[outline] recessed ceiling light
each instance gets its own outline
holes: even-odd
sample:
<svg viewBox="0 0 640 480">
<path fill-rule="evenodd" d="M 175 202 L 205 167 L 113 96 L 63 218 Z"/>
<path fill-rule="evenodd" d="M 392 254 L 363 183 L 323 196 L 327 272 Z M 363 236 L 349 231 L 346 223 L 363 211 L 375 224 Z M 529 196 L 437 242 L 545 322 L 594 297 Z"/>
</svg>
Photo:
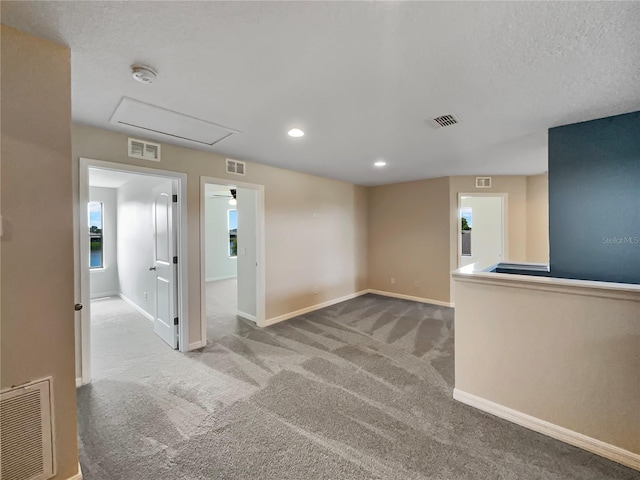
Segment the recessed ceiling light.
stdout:
<svg viewBox="0 0 640 480">
<path fill-rule="evenodd" d="M 304 136 L 304 131 L 298 128 L 294 128 L 288 131 L 288 135 L 292 137 L 300 137 Z"/>
<path fill-rule="evenodd" d="M 375 167 L 383 167 L 387 165 L 386 161 L 380 160 L 378 162 L 377 160 L 374 164 Z"/>
</svg>

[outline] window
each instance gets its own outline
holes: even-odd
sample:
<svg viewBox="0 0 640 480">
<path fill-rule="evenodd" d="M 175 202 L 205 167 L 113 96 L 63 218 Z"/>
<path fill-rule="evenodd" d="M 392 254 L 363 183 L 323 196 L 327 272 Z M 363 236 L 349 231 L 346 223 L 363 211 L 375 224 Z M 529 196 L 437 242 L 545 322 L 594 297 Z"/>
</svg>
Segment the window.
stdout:
<svg viewBox="0 0 640 480">
<path fill-rule="evenodd" d="M 90 252 L 90 268 L 93 269 L 104 268 L 104 257 L 103 234 L 103 206 L 102 202 L 89 202 L 88 206 L 89 220 Z"/>
<path fill-rule="evenodd" d="M 237 210 L 231 208 L 228 212 L 228 223 L 229 245 L 229 257 L 237 257 Z"/>
<path fill-rule="evenodd" d="M 471 240 L 472 218 L 472 207 L 461 207 L 461 234 L 462 256 L 471 256 Z"/>
</svg>

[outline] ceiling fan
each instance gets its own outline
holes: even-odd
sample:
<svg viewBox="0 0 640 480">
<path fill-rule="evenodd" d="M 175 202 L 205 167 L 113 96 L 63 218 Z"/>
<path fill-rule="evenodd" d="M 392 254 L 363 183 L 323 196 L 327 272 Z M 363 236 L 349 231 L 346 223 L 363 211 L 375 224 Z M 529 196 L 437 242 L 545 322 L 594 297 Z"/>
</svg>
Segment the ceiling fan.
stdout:
<svg viewBox="0 0 640 480">
<path fill-rule="evenodd" d="M 237 205 L 236 193 L 236 189 L 230 189 L 228 194 L 221 194 L 213 193 L 208 197 L 211 198 L 228 198 L 229 200 L 229 205 L 233 206 Z"/>
</svg>

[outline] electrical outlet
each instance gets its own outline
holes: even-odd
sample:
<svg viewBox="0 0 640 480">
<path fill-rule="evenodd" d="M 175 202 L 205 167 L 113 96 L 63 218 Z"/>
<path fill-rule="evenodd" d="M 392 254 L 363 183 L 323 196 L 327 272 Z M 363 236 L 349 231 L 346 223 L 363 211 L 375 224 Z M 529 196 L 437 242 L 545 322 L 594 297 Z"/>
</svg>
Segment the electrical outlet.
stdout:
<svg viewBox="0 0 640 480">
<path fill-rule="evenodd" d="M 415 287 L 419 288 L 420 286 L 420 284 L 418 280 L 415 280 L 414 283 L 414 287 Z"/>
<path fill-rule="evenodd" d="M 143 293 L 144 299 L 145 300 L 147 300 L 148 296 L 148 293 L 146 292 Z"/>
<path fill-rule="evenodd" d="M 319 289 L 316 285 L 313 290 L 314 295 L 318 295 L 319 293 Z"/>
<path fill-rule="evenodd" d="M 391 277 L 390 280 L 390 284 L 394 285 L 396 282 L 394 277 Z"/>
</svg>

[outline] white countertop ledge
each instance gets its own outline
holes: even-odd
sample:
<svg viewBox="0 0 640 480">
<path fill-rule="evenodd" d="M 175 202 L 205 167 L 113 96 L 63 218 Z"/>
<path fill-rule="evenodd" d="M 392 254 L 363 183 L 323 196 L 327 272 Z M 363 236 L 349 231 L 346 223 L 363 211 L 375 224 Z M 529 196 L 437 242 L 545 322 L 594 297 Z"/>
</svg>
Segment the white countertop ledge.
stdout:
<svg viewBox="0 0 640 480">
<path fill-rule="evenodd" d="M 513 288 L 536 290 L 618 299 L 640 302 L 640 285 L 632 284 L 572 279 L 513 274 L 499 273 L 475 270 L 474 263 L 453 271 L 451 275 L 455 281 L 469 282 Z M 640 321 L 640 308 L 638 317 Z M 456 303 L 462 300 L 456 299 Z"/>
</svg>

